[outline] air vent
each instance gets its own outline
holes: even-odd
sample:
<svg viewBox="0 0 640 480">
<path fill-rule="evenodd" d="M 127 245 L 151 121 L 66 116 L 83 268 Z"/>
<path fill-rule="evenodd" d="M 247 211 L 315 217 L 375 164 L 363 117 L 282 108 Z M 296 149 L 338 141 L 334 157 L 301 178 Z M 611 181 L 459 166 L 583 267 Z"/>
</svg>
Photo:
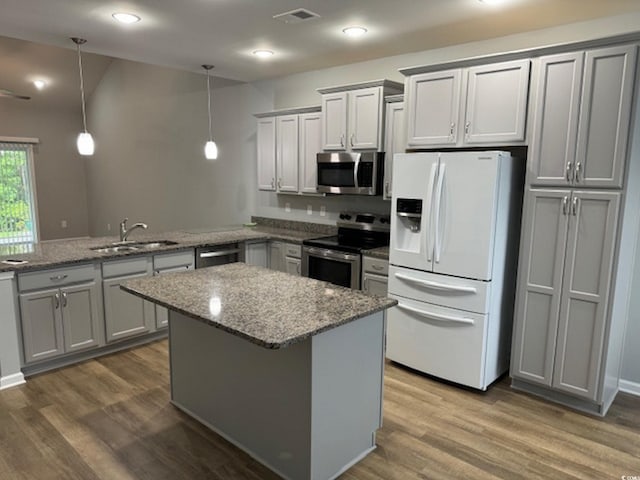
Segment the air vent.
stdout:
<svg viewBox="0 0 640 480">
<path fill-rule="evenodd" d="M 292 24 L 310 20 L 321 17 L 320 15 L 305 9 L 301 8 L 273 16 L 273 18 L 281 21 L 288 24 Z"/>
</svg>

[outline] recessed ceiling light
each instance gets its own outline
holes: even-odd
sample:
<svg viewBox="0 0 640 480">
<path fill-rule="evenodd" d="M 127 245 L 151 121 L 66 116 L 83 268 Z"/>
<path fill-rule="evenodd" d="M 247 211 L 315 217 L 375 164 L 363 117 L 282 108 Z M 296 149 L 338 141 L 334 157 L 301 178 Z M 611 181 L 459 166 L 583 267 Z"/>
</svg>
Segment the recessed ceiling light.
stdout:
<svg viewBox="0 0 640 480">
<path fill-rule="evenodd" d="M 477 0 L 481 3 L 488 5 L 497 5 L 503 3 L 504 3 L 505 0 Z"/>
<path fill-rule="evenodd" d="M 363 27 L 359 26 L 351 26 L 343 29 L 343 33 L 351 37 L 359 37 L 367 33 L 367 29 Z"/>
<path fill-rule="evenodd" d="M 121 23 L 127 24 L 131 24 L 139 22 L 141 19 L 140 17 L 134 14 L 128 13 L 116 13 L 112 14 L 113 18 Z"/>
<path fill-rule="evenodd" d="M 41 90 L 46 86 L 46 82 L 43 80 L 34 80 L 33 83 L 35 87 L 39 90 Z"/>
<path fill-rule="evenodd" d="M 260 50 L 256 50 L 252 52 L 253 54 L 254 55 L 260 58 L 268 58 L 274 55 L 274 52 L 269 50 L 261 49 Z"/>
</svg>

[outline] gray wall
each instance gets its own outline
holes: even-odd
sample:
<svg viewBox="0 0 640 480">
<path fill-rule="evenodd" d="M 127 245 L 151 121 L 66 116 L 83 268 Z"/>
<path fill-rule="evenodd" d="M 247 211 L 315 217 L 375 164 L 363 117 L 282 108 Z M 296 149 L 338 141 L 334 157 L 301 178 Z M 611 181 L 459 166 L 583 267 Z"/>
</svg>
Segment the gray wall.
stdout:
<svg viewBox="0 0 640 480">
<path fill-rule="evenodd" d="M 41 240 L 83 236 L 88 235 L 88 219 L 85 172 L 85 159 L 78 154 L 75 145 L 76 138 L 81 129 L 81 118 L 79 110 L 55 109 L 46 110 L 31 107 L 28 101 L 3 100 L 0 118 L 0 136 L 35 137 L 40 139 L 40 144 L 34 147 L 34 163 L 40 234 Z M 67 220 L 67 228 L 62 228 L 61 220 Z"/>
<path fill-rule="evenodd" d="M 213 93 L 213 129 L 220 153 L 217 161 L 209 161 L 204 158 L 203 148 L 208 136 L 205 76 L 173 69 L 114 59 L 89 101 L 89 125 L 96 142 L 96 154 L 87 164 L 87 177 L 91 235 L 116 234 L 118 223 L 126 216 L 132 222 L 143 221 L 155 232 L 236 224 L 249 220 L 254 205 L 256 168 L 253 152 L 255 148 L 255 126 L 252 118 L 247 114 L 253 101 L 253 90 L 246 86 L 216 88 Z"/>
</svg>

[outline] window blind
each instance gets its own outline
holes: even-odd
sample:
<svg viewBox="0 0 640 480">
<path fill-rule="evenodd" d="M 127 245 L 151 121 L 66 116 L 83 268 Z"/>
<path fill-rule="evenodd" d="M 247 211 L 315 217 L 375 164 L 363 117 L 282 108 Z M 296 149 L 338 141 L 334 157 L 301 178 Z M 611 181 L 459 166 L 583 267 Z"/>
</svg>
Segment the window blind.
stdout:
<svg viewBox="0 0 640 480">
<path fill-rule="evenodd" d="M 8 247 L 37 241 L 37 236 L 35 216 L 35 196 L 33 176 L 32 145 L 23 143 L 0 142 L 0 246 Z"/>
</svg>

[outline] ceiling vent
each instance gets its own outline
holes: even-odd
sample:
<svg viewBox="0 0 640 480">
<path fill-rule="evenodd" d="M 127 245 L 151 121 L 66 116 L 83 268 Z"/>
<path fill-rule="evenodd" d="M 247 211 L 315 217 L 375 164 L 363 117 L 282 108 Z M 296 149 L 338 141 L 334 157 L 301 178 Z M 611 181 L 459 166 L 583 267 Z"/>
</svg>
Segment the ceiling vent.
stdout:
<svg viewBox="0 0 640 480">
<path fill-rule="evenodd" d="M 320 17 L 320 15 L 305 9 L 301 8 L 273 16 L 273 18 L 281 21 L 288 24 L 293 24 L 314 19 Z"/>
</svg>

